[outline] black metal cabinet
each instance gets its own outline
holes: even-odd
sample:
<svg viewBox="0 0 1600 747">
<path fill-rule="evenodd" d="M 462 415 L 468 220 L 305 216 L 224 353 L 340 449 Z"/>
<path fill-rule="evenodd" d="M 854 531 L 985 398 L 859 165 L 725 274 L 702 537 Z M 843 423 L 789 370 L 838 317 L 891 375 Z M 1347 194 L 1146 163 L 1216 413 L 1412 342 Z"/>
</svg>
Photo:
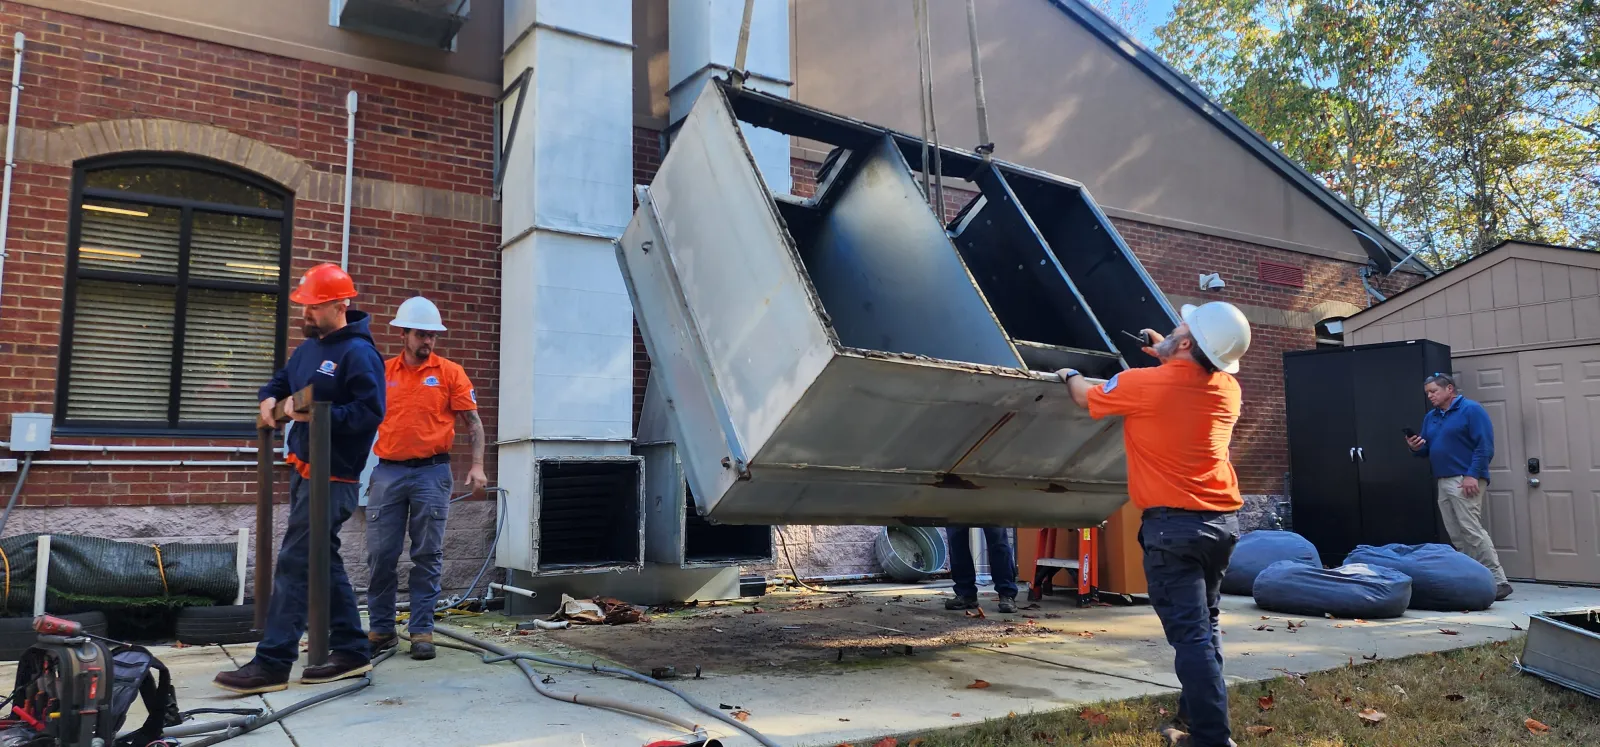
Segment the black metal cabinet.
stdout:
<svg viewBox="0 0 1600 747">
<path fill-rule="evenodd" d="M 1291 479 L 1291 504 L 1294 529 L 1315 544 L 1325 564 L 1336 564 L 1358 544 L 1449 542 L 1438 514 L 1434 483 L 1427 460 L 1413 456 L 1405 442 L 1403 428 L 1418 429 L 1429 406 L 1422 391 L 1426 376 L 1450 370 L 1450 348 L 1432 341 L 1424 340 L 1286 353 L 1284 359 Z"/>
</svg>

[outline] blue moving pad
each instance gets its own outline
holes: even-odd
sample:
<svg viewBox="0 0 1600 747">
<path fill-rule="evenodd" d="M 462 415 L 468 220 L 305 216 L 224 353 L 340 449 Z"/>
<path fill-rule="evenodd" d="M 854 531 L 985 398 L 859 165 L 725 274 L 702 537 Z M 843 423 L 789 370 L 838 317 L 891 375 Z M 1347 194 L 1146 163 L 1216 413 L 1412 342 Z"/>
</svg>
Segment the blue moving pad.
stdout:
<svg viewBox="0 0 1600 747">
<path fill-rule="evenodd" d="M 1381 619 L 1402 616 L 1410 603 L 1412 583 L 1410 576 L 1390 568 L 1361 564 L 1348 564 L 1334 569 L 1325 569 L 1294 561 L 1279 561 L 1267 567 L 1257 576 L 1254 586 L 1254 599 L 1261 609 L 1293 615 L 1320 616 L 1330 614 L 1338 618 Z"/>
<path fill-rule="evenodd" d="M 1412 594 L 1410 609 L 1445 611 L 1480 611 L 1488 609 L 1495 602 L 1496 586 L 1491 572 L 1477 561 L 1446 544 L 1425 544 L 1417 545 L 1392 544 L 1379 547 L 1360 545 L 1348 555 L 1347 562 L 1387 567 L 1412 577 Z"/>
<path fill-rule="evenodd" d="M 1258 530 L 1244 534 L 1235 546 L 1226 572 L 1221 583 L 1221 591 L 1226 594 L 1248 596 L 1253 595 L 1253 585 L 1258 574 L 1273 563 L 1284 560 L 1297 561 L 1320 568 L 1322 563 L 1315 546 L 1303 537 L 1293 532 L 1277 530 Z"/>
</svg>

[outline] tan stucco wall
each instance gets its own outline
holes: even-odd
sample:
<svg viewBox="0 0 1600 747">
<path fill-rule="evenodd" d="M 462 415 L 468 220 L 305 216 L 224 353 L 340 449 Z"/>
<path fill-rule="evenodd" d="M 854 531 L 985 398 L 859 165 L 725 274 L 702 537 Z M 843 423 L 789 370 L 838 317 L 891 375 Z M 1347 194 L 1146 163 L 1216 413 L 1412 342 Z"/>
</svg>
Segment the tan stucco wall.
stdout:
<svg viewBox="0 0 1600 747">
<path fill-rule="evenodd" d="M 997 156 L 1084 182 L 1097 200 L 1113 214 L 1286 248 L 1316 248 L 1316 253 L 1366 261 L 1349 228 L 1047 0 L 977 0 L 991 135 L 997 145 Z M 795 98 L 811 105 L 914 133 L 920 131 L 916 44 L 910 3 L 854 0 L 794 0 Z M 931 2 L 936 104 L 941 141 L 969 149 L 977 144 L 975 102 L 963 2 Z"/>
<path fill-rule="evenodd" d="M 457 38 L 457 52 L 438 50 L 348 31 L 329 25 L 329 0 L 33 0 L 22 0 L 25 4 L 272 54 L 490 95 L 498 95 L 501 73 L 502 3 L 485 0 L 472 4 L 470 17 Z"/>
</svg>

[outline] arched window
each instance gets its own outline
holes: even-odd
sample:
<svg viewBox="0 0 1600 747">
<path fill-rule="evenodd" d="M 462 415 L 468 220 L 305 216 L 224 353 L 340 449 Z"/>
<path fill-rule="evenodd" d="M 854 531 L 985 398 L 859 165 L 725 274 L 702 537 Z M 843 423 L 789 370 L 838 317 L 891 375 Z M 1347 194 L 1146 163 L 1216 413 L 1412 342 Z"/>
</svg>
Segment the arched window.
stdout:
<svg viewBox="0 0 1600 747">
<path fill-rule="evenodd" d="M 56 409 L 59 428 L 70 432 L 227 434 L 253 432 L 257 390 L 281 363 L 285 340 L 292 209 L 290 194 L 265 180 L 211 161 L 146 155 L 98 160 L 78 166 L 74 179 Z"/>
<path fill-rule="evenodd" d="M 1323 320 L 1315 325 L 1316 348 L 1334 348 L 1343 347 L 1344 343 L 1343 325 L 1344 317 L 1336 317 Z"/>
</svg>

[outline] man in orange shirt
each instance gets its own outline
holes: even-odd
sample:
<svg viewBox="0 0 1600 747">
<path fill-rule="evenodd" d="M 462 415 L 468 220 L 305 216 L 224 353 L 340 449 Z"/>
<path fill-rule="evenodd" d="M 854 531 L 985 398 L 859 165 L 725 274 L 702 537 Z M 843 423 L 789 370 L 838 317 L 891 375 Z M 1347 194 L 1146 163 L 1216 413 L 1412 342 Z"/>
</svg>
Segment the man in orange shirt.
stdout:
<svg viewBox="0 0 1600 747">
<path fill-rule="evenodd" d="M 368 596 L 370 624 L 369 641 L 373 655 L 397 645 L 396 623 L 397 563 L 408 529 L 411 541 L 410 604 L 409 630 L 412 659 L 427 660 L 437 655 L 432 639 L 435 604 L 441 592 L 443 541 L 453 482 L 449 459 L 458 418 L 468 427 L 473 462 L 467 476 L 468 487 L 476 490 L 488 484 L 484 470 L 485 432 L 477 411 L 475 391 L 462 366 L 432 352 L 439 334 L 445 330 L 438 308 L 420 295 L 404 301 L 390 325 L 402 330 L 404 351 L 384 364 L 388 408 L 374 450 L 380 461 L 370 476 L 367 537 L 370 577 Z"/>
<path fill-rule="evenodd" d="M 1229 443 L 1241 409 L 1241 390 L 1234 376 L 1251 340 L 1248 322 L 1237 308 L 1221 301 L 1182 308 L 1183 323 L 1167 337 L 1145 329 L 1151 353 L 1162 362 L 1158 367 L 1126 370 L 1096 387 L 1071 368 L 1058 372 L 1076 402 L 1096 418 L 1123 416 L 1130 498 L 1144 513 L 1139 535 L 1151 602 L 1175 651 L 1175 671 L 1183 687 L 1177 719 L 1160 730 L 1172 744 L 1205 747 L 1232 745 L 1219 627 L 1220 582 L 1240 532 L 1235 513 L 1242 505 L 1236 474 L 1229 460 Z"/>
</svg>

